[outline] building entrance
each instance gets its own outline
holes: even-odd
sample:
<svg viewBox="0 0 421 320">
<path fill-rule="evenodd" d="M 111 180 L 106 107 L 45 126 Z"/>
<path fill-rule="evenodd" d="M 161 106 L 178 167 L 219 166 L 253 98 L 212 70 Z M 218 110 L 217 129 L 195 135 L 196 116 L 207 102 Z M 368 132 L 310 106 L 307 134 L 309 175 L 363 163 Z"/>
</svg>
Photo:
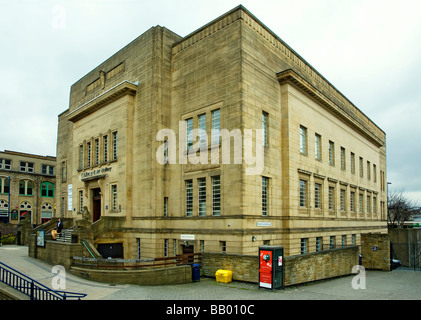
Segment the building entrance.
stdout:
<svg viewBox="0 0 421 320">
<path fill-rule="evenodd" d="M 93 218 L 93 222 L 95 222 L 100 219 L 101 215 L 101 195 L 100 188 L 95 188 L 97 189 L 92 189 L 92 198 L 93 204 L 92 202 Z"/>
</svg>

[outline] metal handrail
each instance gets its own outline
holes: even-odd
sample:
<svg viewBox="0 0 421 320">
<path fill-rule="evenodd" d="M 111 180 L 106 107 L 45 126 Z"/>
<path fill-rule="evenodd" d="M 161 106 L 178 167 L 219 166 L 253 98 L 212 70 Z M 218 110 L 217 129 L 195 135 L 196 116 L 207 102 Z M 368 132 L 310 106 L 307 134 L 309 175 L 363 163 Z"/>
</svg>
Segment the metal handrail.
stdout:
<svg viewBox="0 0 421 320">
<path fill-rule="evenodd" d="M 0 262 L 0 281 L 30 297 L 30 300 L 58 300 L 77 299 L 79 300 L 85 297 L 88 294 L 53 290 L 31 278 L 20 272 Z"/>
</svg>

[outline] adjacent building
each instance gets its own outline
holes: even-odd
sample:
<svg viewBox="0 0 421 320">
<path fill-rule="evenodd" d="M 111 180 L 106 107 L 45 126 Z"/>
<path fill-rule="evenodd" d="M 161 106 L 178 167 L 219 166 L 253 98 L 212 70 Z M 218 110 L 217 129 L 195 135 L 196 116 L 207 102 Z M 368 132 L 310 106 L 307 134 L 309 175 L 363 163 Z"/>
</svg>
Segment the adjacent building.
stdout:
<svg viewBox="0 0 421 320">
<path fill-rule="evenodd" d="M 0 221 L 6 223 L 18 224 L 23 220 L 30 221 L 32 225 L 36 225 L 47 222 L 53 217 L 55 208 L 55 175 L 56 157 L 50 156 L 43 156 L 19 152 L 5 150 L 0 153 Z"/>
<path fill-rule="evenodd" d="M 57 153 L 56 216 L 87 222 L 91 231 L 91 238 L 99 250 L 108 247 L 119 247 L 117 257 L 134 258 L 173 256 L 183 252 L 202 251 L 257 255 L 258 245 L 284 245 L 286 255 L 312 252 L 350 244 L 359 244 L 363 233 L 387 233 L 386 194 L 386 135 L 381 129 L 288 45 L 243 7 L 239 6 L 185 37 L 181 37 L 163 26 L 153 27 L 88 73 L 71 87 L 69 108 L 59 115 Z"/>
</svg>

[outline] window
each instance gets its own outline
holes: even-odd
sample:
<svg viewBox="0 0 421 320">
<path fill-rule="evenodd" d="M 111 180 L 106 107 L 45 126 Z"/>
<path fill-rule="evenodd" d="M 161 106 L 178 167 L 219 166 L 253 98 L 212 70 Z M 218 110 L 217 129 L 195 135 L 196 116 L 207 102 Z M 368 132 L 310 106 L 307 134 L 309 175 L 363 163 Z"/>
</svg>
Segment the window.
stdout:
<svg viewBox="0 0 421 320">
<path fill-rule="evenodd" d="M 350 196 L 350 210 L 351 212 L 355 212 L 355 192 L 353 191 L 351 191 Z"/>
<path fill-rule="evenodd" d="M 262 140 L 263 146 L 268 146 L 268 113 L 264 112 L 262 112 L 262 128 L 263 132 L 262 133 L 263 135 Z"/>
<path fill-rule="evenodd" d="M 20 180 L 19 183 L 19 195 L 32 196 L 33 194 L 33 182 L 28 180 Z"/>
<path fill-rule="evenodd" d="M 79 148 L 79 168 L 82 169 L 83 169 L 84 165 L 84 150 L 83 145 L 80 145 Z"/>
<path fill-rule="evenodd" d="M 346 244 L 346 238 L 347 236 L 346 235 L 342 235 L 342 247 L 346 246 L 347 242 Z"/>
<path fill-rule="evenodd" d="M 213 213 L 211 213 L 215 216 L 219 216 L 221 213 L 221 193 L 220 180 L 220 176 L 213 176 L 212 179 L 212 209 Z"/>
<path fill-rule="evenodd" d="M 316 252 L 318 252 L 322 251 L 323 248 L 321 247 L 323 246 L 322 241 L 322 237 L 317 237 L 316 240 Z"/>
<path fill-rule="evenodd" d="M 220 244 L 220 248 L 222 253 L 226 253 L 226 248 L 227 250 L 226 245 L 226 241 L 221 241 L 219 242 Z"/>
<path fill-rule="evenodd" d="M 198 118 L 199 134 L 200 138 L 199 142 L 200 146 L 207 146 L 207 142 L 206 123 L 206 114 L 202 114 L 198 116 Z"/>
<path fill-rule="evenodd" d="M 322 185 L 318 183 L 315 183 L 315 208 L 317 209 L 321 209 L 321 199 Z"/>
<path fill-rule="evenodd" d="M 299 184 L 300 193 L 299 200 L 299 206 L 303 208 L 303 207 L 307 207 L 307 181 L 305 180 L 300 179 Z"/>
<path fill-rule="evenodd" d="M 11 160 L 5 159 L 0 159 L 0 169 L 9 170 L 11 170 Z"/>
<path fill-rule="evenodd" d="M 359 211 L 362 215 L 363 211 L 363 199 L 364 197 L 362 193 L 360 193 L 359 196 Z"/>
<path fill-rule="evenodd" d="M 41 185 L 41 197 L 49 197 L 53 198 L 54 196 L 54 184 L 50 182 L 42 182 Z"/>
<path fill-rule="evenodd" d="M 187 151 L 191 149 L 193 145 L 193 138 L 192 134 L 193 126 L 193 118 L 190 118 L 185 120 L 186 122 L 187 144 Z"/>
<path fill-rule="evenodd" d="M 308 238 L 301 238 L 301 254 L 305 254 L 308 253 Z"/>
<path fill-rule="evenodd" d="M 212 119 L 212 145 L 219 145 L 220 143 L 220 111 L 218 108 L 217 110 L 213 110 L 211 113 Z"/>
<path fill-rule="evenodd" d="M 262 216 L 267 216 L 268 214 L 268 194 L 269 178 L 265 177 L 262 177 Z"/>
<path fill-rule="evenodd" d="M 206 178 L 202 178 L 198 179 L 198 189 L 199 187 L 198 194 L 199 214 L 199 216 L 205 216 L 206 214 Z"/>
<path fill-rule="evenodd" d="M 370 161 L 367 161 L 367 179 L 370 180 L 371 178 L 371 166 Z"/>
<path fill-rule="evenodd" d="M 79 190 L 79 212 L 83 212 L 83 202 L 84 204 L 83 197 L 83 191 L 81 190 Z"/>
<path fill-rule="evenodd" d="M 300 126 L 300 153 L 304 155 L 308 154 L 307 153 L 307 128 Z"/>
<path fill-rule="evenodd" d="M 10 187 L 9 184 L 10 182 L 9 177 L 0 177 L 0 194 L 9 194 Z"/>
<path fill-rule="evenodd" d="M 187 180 L 185 181 L 186 193 L 186 216 L 192 216 L 193 212 L 193 184 L 192 180 Z"/>
<path fill-rule="evenodd" d="M 374 183 L 377 183 L 377 168 L 375 164 L 373 164 L 373 179 Z"/>
<path fill-rule="evenodd" d="M 118 136 L 117 132 L 113 132 L 112 136 L 113 138 L 113 160 L 117 160 L 117 140 L 118 142 L 117 137 Z"/>
<path fill-rule="evenodd" d="M 363 177 L 364 172 L 363 167 L 363 159 L 361 156 L 359 159 L 359 165 L 360 177 Z"/>
<path fill-rule="evenodd" d="M 351 243 L 352 245 L 356 245 L 356 234 L 352 234 L 351 239 Z"/>
<path fill-rule="evenodd" d="M 330 247 L 329 245 L 330 249 L 334 249 L 335 247 L 335 236 L 330 236 Z"/>
<path fill-rule="evenodd" d="M 164 239 L 164 257 L 168 257 L 168 251 L 169 239 Z"/>
<path fill-rule="evenodd" d="M 345 148 L 341 147 L 341 168 L 342 170 L 346 170 L 346 165 L 345 152 Z"/>
<path fill-rule="evenodd" d="M 330 141 L 329 142 L 329 164 L 333 166 L 335 165 L 335 151 L 334 142 Z"/>
<path fill-rule="evenodd" d="M 54 175 L 54 166 L 42 164 L 42 174 L 47 175 Z"/>
<path fill-rule="evenodd" d="M 329 186 L 329 210 L 332 210 L 332 212 L 335 208 L 335 187 L 331 186 Z"/>
<path fill-rule="evenodd" d="M 321 137 L 320 135 L 316 133 L 315 136 L 315 159 L 317 160 L 321 160 Z"/>
<path fill-rule="evenodd" d="M 351 151 L 350 157 L 351 173 L 355 174 L 355 154 L 352 152 Z"/>
<path fill-rule="evenodd" d="M 91 165 L 91 142 L 87 142 L 87 166 L 90 167 Z"/>
<path fill-rule="evenodd" d="M 20 164 L 20 171 L 23 172 L 34 172 L 34 164 L 29 162 L 25 162 L 21 161 Z"/>
<path fill-rule="evenodd" d="M 373 212 L 371 213 L 376 214 L 377 212 L 377 197 L 373 195 L 373 204 L 372 208 L 373 206 Z"/>
<path fill-rule="evenodd" d="M 341 211 L 345 211 L 346 205 L 346 193 L 345 189 L 341 189 L 340 192 L 340 209 Z"/>
<path fill-rule="evenodd" d="M 167 217 L 168 215 L 168 197 L 164 197 L 164 204 L 163 213 L 164 217 Z"/>
<path fill-rule="evenodd" d="M 371 212 L 371 196 L 369 195 L 367 195 L 367 202 L 366 204 L 367 210 L 366 210 L 369 215 Z"/>
<path fill-rule="evenodd" d="M 66 182 L 67 178 L 67 173 L 66 162 L 64 161 L 63 160 L 61 168 L 62 176 L 62 182 Z"/>
<path fill-rule="evenodd" d="M 95 155 L 94 162 L 95 160 L 95 165 L 98 165 L 99 163 L 99 139 L 95 139 Z"/>
<path fill-rule="evenodd" d="M 140 238 L 136 238 L 137 240 L 137 254 L 139 261 L 141 258 L 141 240 Z"/>
<path fill-rule="evenodd" d="M 117 211 L 117 185 L 113 185 L 111 186 L 112 196 L 112 203 L 111 205 L 112 211 Z"/>
<path fill-rule="evenodd" d="M 109 136 L 105 135 L 103 137 L 103 161 L 106 162 L 108 161 L 108 137 Z"/>
</svg>

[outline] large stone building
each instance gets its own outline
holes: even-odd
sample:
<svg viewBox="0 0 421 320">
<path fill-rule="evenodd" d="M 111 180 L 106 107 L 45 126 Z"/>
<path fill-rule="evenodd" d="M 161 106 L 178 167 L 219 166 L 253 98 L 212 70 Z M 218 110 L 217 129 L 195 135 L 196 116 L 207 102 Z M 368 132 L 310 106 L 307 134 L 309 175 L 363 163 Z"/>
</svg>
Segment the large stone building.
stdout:
<svg viewBox="0 0 421 320">
<path fill-rule="evenodd" d="M 245 254 L 257 254 L 258 245 L 284 245 L 286 256 L 351 244 L 359 244 L 362 233 L 387 233 L 386 214 L 386 134 L 300 56 L 247 10 L 239 6 L 185 37 L 181 37 L 162 26 L 154 26 L 83 77 L 71 87 L 69 108 L 59 115 L 57 154 L 58 173 L 56 190 L 57 216 L 88 222 L 94 244 L 101 250 L 108 246 L 118 247 L 118 253 L 108 255 L 136 258 L 170 256 L 191 250 Z"/>
<path fill-rule="evenodd" d="M 43 156 L 19 152 L 5 150 L 0 153 L 0 221 L 6 223 L 18 224 L 24 219 L 31 222 L 32 226 L 47 222 L 53 217 L 55 202 L 55 173 L 56 157 L 50 156 Z"/>
</svg>

